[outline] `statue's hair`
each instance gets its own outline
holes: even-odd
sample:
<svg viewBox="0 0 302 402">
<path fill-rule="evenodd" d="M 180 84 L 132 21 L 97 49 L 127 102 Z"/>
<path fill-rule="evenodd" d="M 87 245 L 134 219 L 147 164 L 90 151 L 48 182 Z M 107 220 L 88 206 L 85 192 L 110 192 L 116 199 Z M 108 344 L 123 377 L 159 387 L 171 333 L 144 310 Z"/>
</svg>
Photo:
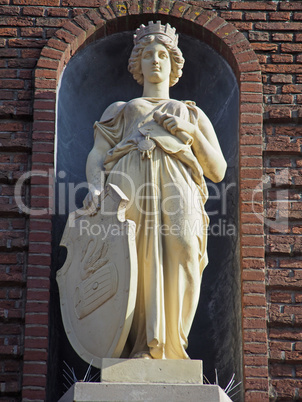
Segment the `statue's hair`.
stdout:
<svg viewBox="0 0 302 402">
<path fill-rule="evenodd" d="M 165 46 L 169 53 L 170 54 L 171 66 L 170 80 L 169 85 L 170 87 L 176 84 L 182 75 L 182 70 L 184 63 L 184 59 L 180 50 L 167 36 L 158 34 L 156 35 L 149 35 L 142 38 L 134 47 L 132 51 L 131 55 L 129 59 L 128 70 L 132 74 L 134 78 L 140 85 L 144 85 L 144 79 L 141 67 L 141 59 L 144 48 L 154 41 L 155 41 Z"/>
</svg>

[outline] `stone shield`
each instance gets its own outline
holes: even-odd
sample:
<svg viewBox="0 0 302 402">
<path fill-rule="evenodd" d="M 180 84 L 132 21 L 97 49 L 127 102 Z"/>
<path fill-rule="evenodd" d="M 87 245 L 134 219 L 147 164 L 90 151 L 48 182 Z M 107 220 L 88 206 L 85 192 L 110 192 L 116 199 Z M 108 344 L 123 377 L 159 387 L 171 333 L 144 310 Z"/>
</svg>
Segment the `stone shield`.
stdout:
<svg viewBox="0 0 302 402">
<path fill-rule="evenodd" d="M 131 327 L 135 305 L 137 286 L 137 257 L 135 239 L 135 222 L 125 219 L 125 210 L 128 200 L 122 191 L 116 186 L 109 184 L 103 195 L 100 208 L 95 215 L 89 216 L 85 210 L 81 209 L 70 214 L 63 235 L 60 245 L 66 247 L 68 252 L 66 261 L 63 266 L 57 273 L 57 282 L 59 287 L 61 311 L 64 327 L 70 342 L 74 349 L 82 359 L 96 367 L 101 367 L 101 359 L 107 357 L 119 357 L 123 350 Z"/>
</svg>

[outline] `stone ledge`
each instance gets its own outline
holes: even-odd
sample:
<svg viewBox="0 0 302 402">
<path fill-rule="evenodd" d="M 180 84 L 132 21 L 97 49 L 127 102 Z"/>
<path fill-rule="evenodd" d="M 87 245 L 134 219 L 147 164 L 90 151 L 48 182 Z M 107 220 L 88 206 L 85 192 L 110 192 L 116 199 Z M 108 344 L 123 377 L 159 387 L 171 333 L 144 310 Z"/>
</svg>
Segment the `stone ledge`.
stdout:
<svg viewBox="0 0 302 402">
<path fill-rule="evenodd" d="M 176 384 L 141 384 L 109 383 L 84 383 L 78 382 L 73 385 L 58 402 L 80 402 L 129 401 L 133 401 L 182 402 L 194 402 L 198 401 L 203 402 L 231 402 L 231 400 L 218 385 Z"/>
</svg>

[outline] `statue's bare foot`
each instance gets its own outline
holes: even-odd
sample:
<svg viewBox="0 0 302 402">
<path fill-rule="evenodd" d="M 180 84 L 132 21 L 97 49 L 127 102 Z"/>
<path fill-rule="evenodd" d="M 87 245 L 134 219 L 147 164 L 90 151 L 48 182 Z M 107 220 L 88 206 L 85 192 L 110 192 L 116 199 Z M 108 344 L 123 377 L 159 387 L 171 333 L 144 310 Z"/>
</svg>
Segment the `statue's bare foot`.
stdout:
<svg viewBox="0 0 302 402">
<path fill-rule="evenodd" d="M 153 359 L 150 353 L 146 351 L 141 351 L 143 352 L 138 352 L 132 357 L 135 359 L 141 358 L 146 359 Z"/>
</svg>

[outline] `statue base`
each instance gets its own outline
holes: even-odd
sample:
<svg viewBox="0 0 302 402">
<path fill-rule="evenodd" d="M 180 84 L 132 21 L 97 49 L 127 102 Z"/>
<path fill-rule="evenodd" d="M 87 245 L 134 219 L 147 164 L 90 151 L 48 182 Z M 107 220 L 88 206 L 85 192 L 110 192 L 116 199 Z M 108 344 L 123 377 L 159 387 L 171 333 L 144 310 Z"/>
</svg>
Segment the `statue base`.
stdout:
<svg viewBox="0 0 302 402">
<path fill-rule="evenodd" d="M 231 402 L 231 400 L 218 385 L 202 385 L 192 384 L 188 385 L 182 384 L 149 384 L 101 383 L 89 383 L 77 382 L 64 395 L 58 402 L 83 402 L 122 401 L 160 401 L 164 402 L 168 401 L 179 402 L 194 402 L 198 401 L 205 402 Z"/>
<path fill-rule="evenodd" d="M 101 382 L 112 383 L 149 383 L 192 384 L 203 384 L 203 369 L 201 360 L 171 360 L 149 359 L 122 359 L 107 358 L 102 359 L 101 374 Z"/>
<path fill-rule="evenodd" d="M 135 359 L 102 359 L 101 383 L 95 383 L 77 382 L 66 392 L 59 402 L 87 402 L 118 401 L 170 401 L 181 402 L 185 401 L 226 402 L 231 402 L 231 400 L 218 385 L 203 385 L 202 361 L 198 360 L 157 360 Z"/>
</svg>

